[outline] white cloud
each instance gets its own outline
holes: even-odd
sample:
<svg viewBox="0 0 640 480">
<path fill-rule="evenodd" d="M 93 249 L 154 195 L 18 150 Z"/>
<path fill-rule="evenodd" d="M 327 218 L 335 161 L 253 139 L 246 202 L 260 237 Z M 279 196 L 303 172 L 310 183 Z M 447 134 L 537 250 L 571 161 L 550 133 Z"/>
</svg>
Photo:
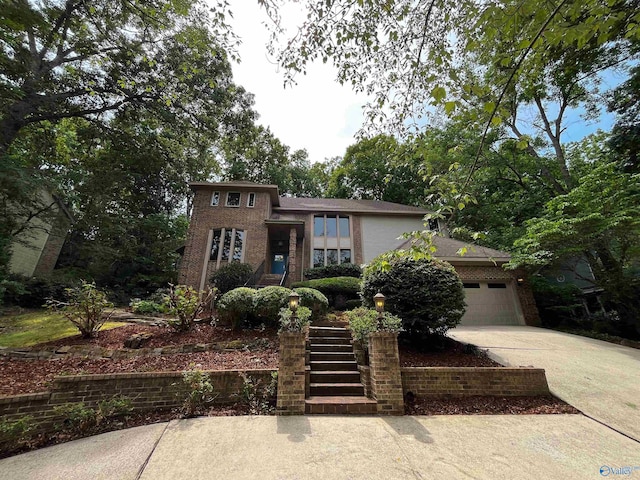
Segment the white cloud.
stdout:
<svg viewBox="0 0 640 480">
<path fill-rule="evenodd" d="M 344 154 L 347 147 L 355 141 L 354 136 L 364 122 L 361 107 L 367 99 L 363 96 L 355 94 L 349 87 L 339 85 L 335 80 L 335 69 L 329 64 L 317 63 L 309 66 L 307 74 L 298 76 L 296 85 L 284 88 L 284 74 L 273 59 L 269 58 L 266 47 L 268 32 L 263 23 L 266 19 L 263 11 L 253 4 L 251 7 L 234 11 L 233 29 L 242 41 L 239 51 L 242 63 L 233 65 L 234 81 L 255 95 L 255 109 L 260 115 L 259 123 L 270 127 L 274 135 L 293 150 L 306 148 L 312 162 L 321 161 L 327 158 Z M 284 11 L 290 24 L 299 19 L 299 12 Z"/>
</svg>

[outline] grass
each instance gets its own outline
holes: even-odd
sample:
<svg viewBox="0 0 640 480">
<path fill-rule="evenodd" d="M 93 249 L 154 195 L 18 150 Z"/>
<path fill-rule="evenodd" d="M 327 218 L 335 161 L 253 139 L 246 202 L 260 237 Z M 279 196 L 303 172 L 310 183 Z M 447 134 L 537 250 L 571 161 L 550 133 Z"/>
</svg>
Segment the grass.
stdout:
<svg viewBox="0 0 640 480">
<path fill-rule="evenodd" d="M 0 316 L 0 346 L 7 347 L 26 347 L 71 336 L 80 334 L 75 326 L 62 315 L 45 310 L 39 310 L 18 315 Z M 106 322 L 100 330 L 105 330 L 115 328 L 127 324 L 120 322 Z"/>
</svg>

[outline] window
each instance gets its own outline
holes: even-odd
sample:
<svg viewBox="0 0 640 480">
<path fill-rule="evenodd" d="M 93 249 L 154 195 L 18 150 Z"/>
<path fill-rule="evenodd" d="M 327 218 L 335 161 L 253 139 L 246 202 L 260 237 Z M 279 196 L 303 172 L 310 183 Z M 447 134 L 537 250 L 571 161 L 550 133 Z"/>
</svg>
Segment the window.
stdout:
<svg viewBox="0 0 640 480">
<path fill-rule="evenodd" d="M 320 236 L 324 236 L 324 216 L 317 216 L 315 217 L 314 218 L 314 236 L 318 237 Z"/>
<path fill-rule="evenodd" d="M 232 229 L 226 229 L 225 231 L 222 250 L 220 258 L 222 262 L 228 262 L 231 248 L 232 233 Z"/>
<path fill-rule="evenodd" d="M 349 219 L 350 218 L 341 216 L 340 218 L 339 216 L 339 233 L 340 237 L 350 237 Z"/>
<path fill-rule="evenodd" d="M 210 260 L 216 262 L 217 267 L 220 263 L 238 262 L 242 262 L 246 241 L 246 235 L 244 230 L 228 228 L 218 229 L 213 230 L 212 242 L 210 256 Z"/>
<path fill-rule="evenodd" d="M 214 230 L 211 250 L 210 259 L 217 262 L 219 254 L 220 241 L 221 235 L 222 230 L 218 229 Z"/>
<path fill-rule="evenodd" d="M 315 215 L 313 226 L 313 252 L 312 261 L 313 267 L 321 267 L 327 265 L 335 265 L 345 263 L 352 263 L 353 259 L 352 254 L 352 242 L 350 236 L 350 218 L 347 216 L 342 216 L 334 214 L 326 215 Z"/>
<path fill-rule="evenodd" d="M 242 259 L 242 255 L 245 235 L 244 231 L 240 230 L 235 230 L 235 233 L 233 251 L 231 261 L 234 262 L 240 263 Z"/>
<path fill-rule="evenodd" d="M 326 264 L 329 265 L 334 265 L 338 264 L 338 250 L 336 249 L 327 249 L 326 252 Z"/>
<path fill-rule="evenodd" d="M 326 218 L 326 222 L 325 233 L 327 237 L 337 237 L 337 220 L 335 216 L 327 216 Z"/>
<path fill-rule="evenodd" d="M 231 207 L 238 207 L 240 206 L 241 194 L 240 192 L 228 192 L 227 195 L 226 206 Z"/>
<path fill-rule="evenodd" d="M 314 268 L 319 267 L 323 267 L 325 264 L 325 251 L 322 249 L 314 249 L 313 252 L 313 266 Z"/>
<path fill-rule="evenodd" d="M 428 219 L 427 223 L 428 225 L 428 229 L 431 231 L 439 232 L 440 229 L 439 228 L 438 220 L 436 219 Z"/>
<path fill-rule="evenodd" d="M 488 286 L 488 288 L 492 289 L 506 289 L 507 287 L 505 283 L 489 283 Z"/>
<path fill-rule="evenodd" d="M 220 197 L 220 192 L 218 191 L 214 191 L 211 198 L 211 206 L 218 206 Z"/>
<path fill-rule="evenodd" d="M 252 192 L 248 194 L 247 207 L 249 207 L 251 208 L 255 206 L 255 198 L 256 194 Z"/>
<path fill-rule="evenodd" d="M 463 287 L 466 289 L 478 289 L 480 288 L 480 284 L 478 283 L 463 283 Z"/>
</svg>

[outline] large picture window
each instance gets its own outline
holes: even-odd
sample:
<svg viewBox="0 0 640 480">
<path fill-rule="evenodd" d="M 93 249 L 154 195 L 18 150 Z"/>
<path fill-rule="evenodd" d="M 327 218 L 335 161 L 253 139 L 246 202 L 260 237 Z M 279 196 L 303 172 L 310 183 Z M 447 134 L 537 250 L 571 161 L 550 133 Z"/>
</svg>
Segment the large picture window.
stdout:
<svg viewBox="0 0 640 480">
<path fill-rule="evenodd" d="M 328 265 L 333 265 L 352 262 L 351 226 L 350 225 L 350 217 L 333 214 L 325 214 L 321 215 L 315 215 L 313 221 L 313 251 L 311 260 L 314 267 L 320 267 Z"/>
<path fill-rule="evenodd" d="M 246 243 L 245 241 L 246 235 L 244 230 L 228 228 L 213 230 L 212 242 L 210 256 L 210 261 L 215 261 L 217 266 L 225 263 L 242 262 Z"/>
</svg>

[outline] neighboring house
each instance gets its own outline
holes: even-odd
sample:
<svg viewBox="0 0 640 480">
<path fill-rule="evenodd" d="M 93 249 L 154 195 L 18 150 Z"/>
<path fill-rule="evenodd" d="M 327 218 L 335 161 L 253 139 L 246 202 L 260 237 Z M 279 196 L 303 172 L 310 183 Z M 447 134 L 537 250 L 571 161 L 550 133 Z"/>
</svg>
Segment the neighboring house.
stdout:
<svg viewBox="0 0 640 480">
<path fill-rule="evenodd" d="M 202 289 L 206 286 L 212 273 L 222 265 L 232 262 L 249 263 L 264 284 L 275 278 L 288 286 L 292 282 L 302 280 L 304 269 L 332 264 L 347 263 L 365 264 L 383 252 L 403 247 L 408 241 L 398 238 L 402 233 L 425 229 L 423 217 L 428 212 L 420 208 L 382 201 L 337 199 L 279 197 L 278 186 L 239 182 L 216 183 L 196 182 L 189 185 L 194 192 L 193 210 L 179 276 L 180 282 Z M 507 253 L 480 247 L 473 247 L 462 257 L 455 253 L 467 244 L 448 238 L 436 237 L 436 256 L 453 264 L 464 282 L 468 305 L 463 324 L 537 324 L 538 316 L 531 292 L 523 279 L 500 267 L 510 259 Z M 441 226 L 432 220 L 429 225 L 432 230 Z"/>
<path fill-rule="evenodd" d="M 24 219 L 26 225 L 24 229 L 16 235 L 10 247 L 11 251 L 11 257 L 9 263 L 9 269 L 10 273 L 23 275 L 29 277 L 46 275 L 52 272 L 55 266 L 66 237 L 69 227 L 73 220 L 72 215 L 61 201 L 43 189 L 40 194 L 40 202 L 45 213 L 30 219 Z"/>
</svg>

